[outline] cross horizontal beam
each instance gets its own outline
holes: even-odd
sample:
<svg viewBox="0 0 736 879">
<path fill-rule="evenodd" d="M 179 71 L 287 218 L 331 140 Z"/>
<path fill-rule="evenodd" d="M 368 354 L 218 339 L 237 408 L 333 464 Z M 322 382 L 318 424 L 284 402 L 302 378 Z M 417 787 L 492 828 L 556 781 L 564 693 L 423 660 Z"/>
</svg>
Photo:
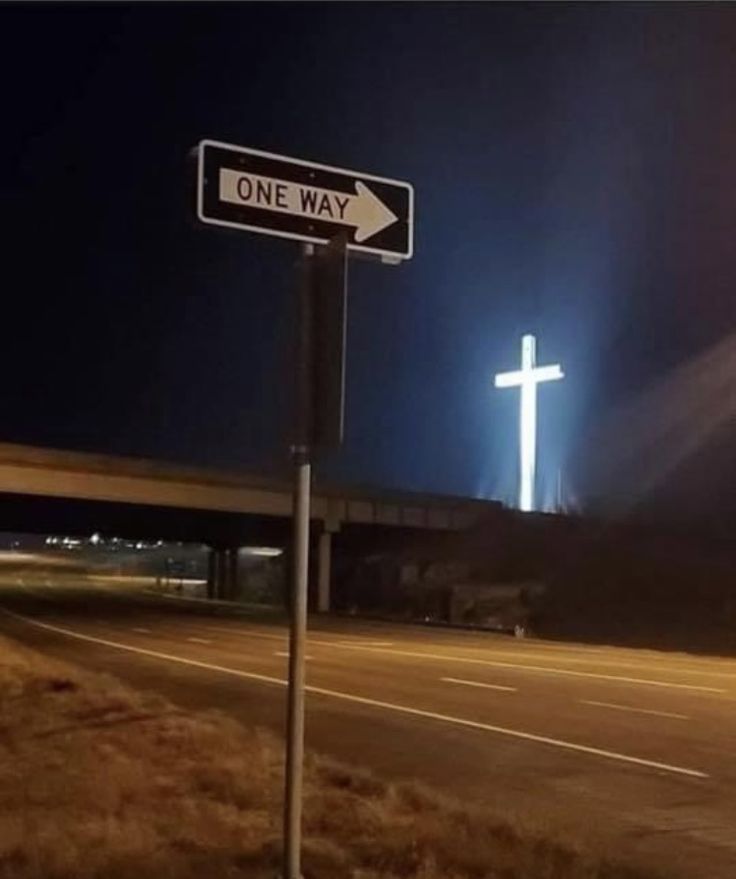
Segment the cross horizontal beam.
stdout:
<svg viewBox="0 0 736 879">
<path fill-rule="evenodd" d="M 527 382 L 537 383 L 558 380 L 564 378 L 564 374 L 560 366 L 556 364 L 552 365 L 523 370 L 517 370 L 501 373 L 495 375 L 495 387 L 500 388 L 517 387 Z"/>
</svg>

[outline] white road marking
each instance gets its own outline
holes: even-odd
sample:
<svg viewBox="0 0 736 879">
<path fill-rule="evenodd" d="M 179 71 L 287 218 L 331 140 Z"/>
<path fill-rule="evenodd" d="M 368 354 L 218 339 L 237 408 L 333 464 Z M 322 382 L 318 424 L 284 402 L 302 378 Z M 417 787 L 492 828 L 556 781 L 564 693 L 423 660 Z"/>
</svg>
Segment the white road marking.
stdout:
<svg viewBox="0 0 736 879">
<path fill-rule="evenodd" d="M 521 648 L 516 651 L 489 650 L 488 653 L 497 657 L 528 658 L 534 658 L 544 660 L 556 660 L 567 664 L 586 665 L 594 664 L 619 669 L 641 669 L 650 671 L 656 671 L 658 665 L 663 670 L 675 670 L 680 674 L 725 678 L 729 680 L 736 680 L 736 675 L 733 671 L 728 672 L 702 668 L 697 669 L 690 666 L 683 666 L 681 663 L 688 660 L 659 656 L 655 657 L 649 662 L 600 658 L 596 656 L 610 656 L 613 647 L 604 652 L 596 653 L 594 648 L 589 648 L 587 657 L 580 657 L 567 655 L 569 648 L 544 651 L 529 650 Z M 536 644 L 537 649 L 542 645 Z"/>
<path fill-rule="evenodd" d="M 602 702 L 590 700 L 579 700 L 582 704 L 613 709 L 626 712 L 638 713 L 676 719 L 689 720 L 689 716 L 676 713 L 620 705 L 612 703 Z"/>
<path fill-rule="evenodd" d="M 618 650 L 623 648 L 573 647 L 565 647 L 563 652 L 558 645 L 548 645 L 535 642 L 535 650 L 545 647 L 558 654 L 554 659 L 565 663 L 576 664 L 595 664 L 616 668 L 637 668 L 653 670 L 654 664 L 621 661 L 571 657 L 564 654 L 568 651 L 584 652 L 590 654 L 609 655 L 611 650 Z M 360 648 L 365 649 L 395 646 L 396 641 L 383 641 L 363 640 L 359 638 L 334 640 L 326 640 L 318 637 L 328 633 L 318 630 L 308 634 L 309 642 L 316 645 Z M 670 667 L 665 669 L 680 674 L 725 678 L 732 681 L 736 679 L 736 673 L 690 668 L 676 668 L 678 663 L 687 659 L 683 657 L 672 661 L 669 657 L 655 656 L 656 661 L 670 663 Z M 229 635 L 246 636 L 276 640 L 285 640 L 287 636 L 271 634 L 244 628 L 201 625 L 200 627 L 215 632 L 225 633 Z M 552 668 L 554 672 L 583 675 L 592 674 L 597 677 L 610 678 L 662 686 L 668 683 L 636 678 L 630 678 L 594 673 L 577 672 L 570 670 Z M 496 650 L 489 650 L 488 655 L 504 657 L 530 656 L 545 659 L 544 653 L 531 651 L 521 647 L 518 651 Z M 671 686 L 711 690 L 727 694 L 728 690 L 716 688 L 701 688 L 696 685 L 678 684 L 667 684 Z M 488 660 L 456 657 L 454 661 L 491 662 Z M 519 668 L 530 668 L 536 670 L 536 667 L 518 663 Z M 511 667 L 517 667 L 514 663 L 507 663 Z M 408 651 L 408 655 L 416 655 Z"/>
<path fill-rule="evenodd" d="M 492 684 L 449 677 L 443 677 L 439 679 L 444 682 L 454 683 L 473 687 L 484 688 L 502 691 L 517 692 L 519 688 Z"/>
<path fill-rule="evenodd" d="M 218 633 L 238 637 L 247 637 L 260 638 L 270 640 L 276 640 L 283 642 L 288 640 L 288 635 L 277 635 L 252 631 L 245 629 L 236 630 L 232 628 L 204 625 L 202 625 L 198 628 Z"/>
<path fill-rule="evenodd" d="M 289 640 L 287 634 L 279 635 L 242 628 L 202 625 L 198 627 L 200 628 L 234 637 L 245 638 L 250 637 L 285 642 Z M 382 647 L 392 646 L 395 642 L 391 641 L 365 641 L 361 643 L 354 640 L 348 640 L 337 642 L 316 638 L 308 633 L 307 639 L 309 644 L 317 646 L 333 646 L 337 644 L 345 646 L 354 646 L 357 642 L 359 646 Z"/>
<path fill-rule="evenodd" d="M 147 628 L 140 627 L 136 627 L 131 630 L 134 632 L 144 634 L 151 634 L 151 630 Z"/>
<path fill-rule="evenodd" d="M 281 651 L 277 651 L 273 653 L 276 656 L 289 658 L 289 652 Z M 306 654 L 305 659 L 306 660 L 311 660 L 314 658 Z"/>
<path fill-rule="evenodd" d="M 668 688 L 689 690 L 724 694 L 729 692 L 725 689 L 692 684 L 687 684 L 598 673 L 577 671 L 573 670 L 481 659 L 470 657 L 462 657 L 454 655 L 372 647 L 344 642 L 334 641 L 321 643 L 347 649 L 365 650 L 380 653 L 447 662 L 460 662 L 479 665 L 550 674 L 564 675 Z"/>
<path fill-rule="evenodd" d="M 427 718 L 468 728 L 486 731 L 509 737 L 552 746 L 561 749 L 598 756 L 608 759 L 685 776 L 704 779 L 711 777 L 702 771 L 680 767 L 539 735 L 506 728 L 401 705 L 308 685 L 304 690 L 314 694 L 379 708 L 407 715 Z M 177 656 L 92 636 L 32 619 L 0 607 L 1 612 L 33 626 L 85 641 L 121 650 L 233 676 L 286 687 L 286 680 Z"/>
<path fill-rule="evenodd" d="M 188 637 L 186 640 L 189 642 L 194 643 L 208 645 L 212 643 L 211 640 L 195 637 Z"/>
<path fill-rule="evenodd" d="M 370 648 L 391 647 L 395 645 L 396 641 L 362 641 L 358 639 L 325 640 L 308 633 L 308 642 L 315 645 L 366 649 Z M 203 625 L 199 627 L 215 632 L 236 636 L 245 636 L 284 641 L 288 636 L 264 633 L 244 628 L 235 629 Z M 601 661 L 560 656 L 555 658 L 566 663 L 591 663 L 620 668 L 628 667 L 650 669 L 652 665 L 612 661 Z M 725 693 L 729 690 L 717 688 L 702 688 L 696 685 L 672 684 L 644 679 L 620 677 L 595 673 L 596 677 L 610 678 L 662 686 L 667 685 L 677 687 L 691 687 Z M 700 670 L 689 668 L 676 668 L 672 666 L 671 671 L 684 674 L 726 678 L 730 680 L 736 679 L 736 675 L 732 673 Z M 496 656 L 518 656 L 516 652 L 491 650 L 490 654 Z M 576 672 L 571 670 L 551 668 L 552 672 L 584 675 L 593 673 Z M 454 661 L 490 662 L 490 660 L 456 657 Z M 536 670 L 536 666 L 508 663 L 510 667 L 529 668 Z M 523 656 L 536 656 L 544 658 L 543 654 L 524 651 Z M 599 648 L 591 647 L 590 652 L 596 652 Z M 578 648 L 581 653 L 589 648 Z M 325 634 L 319 630 L 316 635 Z M 419 654 L 426 657 L 432 654 Z M 505 664 L 498 661 L 499 666 Z"/>
</svg>

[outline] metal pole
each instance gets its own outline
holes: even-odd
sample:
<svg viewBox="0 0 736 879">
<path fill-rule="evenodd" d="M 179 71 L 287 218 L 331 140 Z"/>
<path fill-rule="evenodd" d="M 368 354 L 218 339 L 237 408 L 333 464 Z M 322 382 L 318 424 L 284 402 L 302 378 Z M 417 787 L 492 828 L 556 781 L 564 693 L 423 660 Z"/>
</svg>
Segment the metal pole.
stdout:
<svg viewBox="0 0 736 879">
<path fill-rule="evenodd" d="M 309 456 L 309 443 L 312 427 L 312 325 L 311 249 L 306 246 L 302 257 L 299 296 L 299 335 L 297 357 L 297 411 L 296 442 L 293 448 L 294 472 L 294 518 L 291 614 L 289 640 L 289 670 L 285 780 L 284 826 L 284 879 L 301 879 L 302 789 L 304 742 L 304 695 L 308 581 L 310 496 L 311 467 Z"/>
<path fill-rule="evenodd" d="M 294 572 L 289 658 L 288 722 L 286 764 L 286 792 L 284 821 L 285 849 L 285 879 L 301 879 L 301 863 L 302 782 L 304 743 L 304 707 L 305 649 L 307 618 L 307 594 L 309 538 L 309 514 L 311 466 L 306 460 L 296 461 L 295 472 Z"/>
<path fill-rule="evenodd" d="M 321 614 L 330 612 L 331 598 L 330 594 L 331 578 L 331 552 L 332 534 L 325 526 L 319 538 L 318 551 L 319 560 L 318 577 L 318 610 Z"/>
</svg>

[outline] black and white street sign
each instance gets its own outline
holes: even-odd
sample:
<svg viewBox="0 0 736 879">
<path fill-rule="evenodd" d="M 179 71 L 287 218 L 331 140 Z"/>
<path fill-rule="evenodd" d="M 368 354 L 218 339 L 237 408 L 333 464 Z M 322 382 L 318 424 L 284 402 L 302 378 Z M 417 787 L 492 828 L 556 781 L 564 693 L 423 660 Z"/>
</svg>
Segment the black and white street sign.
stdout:
<svg viewBox="0 0 736 879">
<path fill-rule="evenodd" d="M 204 139 L 198 147 L 197 216 L 203 222 L 325 245 L 342 232 L 347 232 L 347 249 L 377 255 L 394 262 L 411 258 L 413 250 L 413 187 L 408 183 L 369 175 Z"/>
</svg>

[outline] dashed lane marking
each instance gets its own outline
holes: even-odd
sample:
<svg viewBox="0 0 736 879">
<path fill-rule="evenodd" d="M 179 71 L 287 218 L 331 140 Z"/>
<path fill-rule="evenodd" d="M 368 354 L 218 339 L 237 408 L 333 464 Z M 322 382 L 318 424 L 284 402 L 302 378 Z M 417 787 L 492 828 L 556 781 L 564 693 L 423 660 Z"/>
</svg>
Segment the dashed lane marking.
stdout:
<svg viewBox="0 0 736 879">
<path fill-rule="evenodd" d="M 371 652 L 446 662 L 458 662 L 499 668 L 503 668 L 547 674 L 562 675 L 667 688 L 723 694 L 728 693 L 726 689 L 693 684 L 689 684 L 580 671 L 550 667 L 458 656 L 454 655 L 375 647 L 336 641 L 331 642 L 320 642 L 344 649 L 363 650 Z"/>
<path fill-rule="evenodd" d="M 590 700 L 578 700 L 583 704 L 626 712 L 637 713 L 675 719 L 690 720 L 689 716 L 681 714 L 649 709 L 621 705 L 613 703 L 602 702 Z"/>
<path fill-rule="evenodd" d="M 443 677 L 439 679 L 443 682 L 452 683 L 468 686 L 510 692 L 517 692 L 519 688 L 500 685 L 454 678 L 452 677 Z"/>
</svg>

